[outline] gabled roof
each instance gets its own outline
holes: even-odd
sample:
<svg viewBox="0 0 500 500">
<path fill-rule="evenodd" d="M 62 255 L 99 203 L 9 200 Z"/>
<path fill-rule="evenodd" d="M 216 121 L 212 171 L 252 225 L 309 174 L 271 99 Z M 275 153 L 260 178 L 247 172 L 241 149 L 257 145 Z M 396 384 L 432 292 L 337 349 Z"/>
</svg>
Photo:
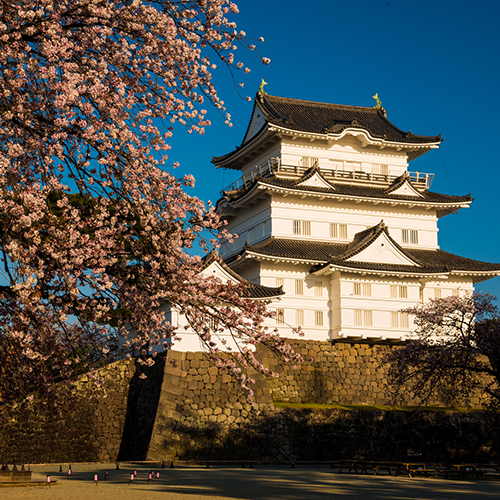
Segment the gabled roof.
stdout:
<svg viewBox="0 0 500 500">
<path fill-rule="evenodd" d="M 351 132 L 362 131 L 365 142 L 387 146 L 395 146 L 408 147 L 408 158 L 411 160 L 423 154 L 431 147 L 437 147 L 442 141 L 441 136 L 425 136 L 403 131 L 389 121 L 384 110 L 371 107 L 354 106 L 315 102 L 257 93 L 255 99 L 251 118 L 242 142 L 236 149 L 225 155 L 213 157 L 212 162 L 218 167 L 239 169 L 242 155 L 249 153 L 254 146 L 276 138 L 276 133 L 301 133 L 327 140 L 336 140 Z"/>
<path fill-rule="evenodd" d="M 272 237 L 256 245 L 245 245 L 239 255 L 233 256 L 226 261 L 229 266 L 236 266 L 248 259 L 265 260 L 305 264 L 311 266 L 310 272 L 323 274 L 336 270 L 349 272 L 368 273 L 401 276 L 412 276 L 425 279 L 450 274 L 466 276 L 471 277 L 475 283 L 495 276 L 500 275 L 500 264 L 482 262 L 452 254 L 438 249 L 430 250 L 400 247 L 390 236 L 385 225 L 379 224 L 356 235 L 352 242 L 345 244 L 286 239 Z M 360 255 L 366 249 L 373 245 L 382 233 L 391 240 L 391 244 L 404 256 L 409 260 L 406 264 L 398 264 L 387 262 L 369 262 L 356 260 L 356 255 Z"/>
<path fill-rule="evenodd" d="M 402 131 L 388 120 L 384 110 L 371 107 L 365 107 L 324 103 L 266 95 L 258 93 L 256 99 L 259 107 L 265 115 L 269 123 L 286 127 L 293 130 L 310 132 L 339 134 L 347 128 L 357 128 L 366 130 L 374 137 L 396 142 L 428 144 L 442 141 L 441 136 L 424 136 Z"/>
<path fill-rule="evenodd" d="M 419 191 L 413 184 L 406 173 L 395 179 L 389 187 L 351 184 L 343 183 L 336 183 L 322 175 L 319 168 L 312 167 L 299 179 L 281 179 L 274 175 L 266 178 L 256 178 L 252 183 L 248 183 L 247 187 L 232 191 L 224 191 L 222 198 L 218 200 L 217 206 L 220 207 L 221 202 L 225 201 L 235 208 L 242 205 L 255 196 L 259 196 L 262 191 L 293 194 L 301 196 L 306 195 L 318 197 L 346 200 L 350 199 L 357 200 L 364 199 L 376 202 L 402 202 L 409 205 L 431 206 L 436 208 L 438 217 L 444 216 L 470 204 L 473 200 L 470 194 L 463 196 L 455 196 L 442 194 L 429 191 Z M 319 179 L 317 183 L 307 182 L 314 178 Z M 408 189 L 402 189 L 405 185 Z"/>
<path fill-rule="evenodd" d="M 223 262 L 220 258 L 217 252 L 214 250 L 203 259 L 200 269 L 200 273 L 215 276 L 223 280 L 230 281 L 234 283 L 242 283 L 246 285 L 245 290 L 249 298 L 260 299 L 270 299 L 279 297 L 284 294 L 283 287 L 269 287 L 262 285 L 257 285 L 247 280 L 242 277 Z"/>
</svg>

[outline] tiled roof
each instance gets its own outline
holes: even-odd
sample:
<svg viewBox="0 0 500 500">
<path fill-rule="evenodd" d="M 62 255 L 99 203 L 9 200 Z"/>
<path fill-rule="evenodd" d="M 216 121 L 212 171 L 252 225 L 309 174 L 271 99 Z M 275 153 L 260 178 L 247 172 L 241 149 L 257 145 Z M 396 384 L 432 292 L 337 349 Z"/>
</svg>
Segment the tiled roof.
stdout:
<svg viewBox="0 0 500 500">
<path fill-rule="evenodd" d="M 416 147 L 408 152 L 408 158 L 412 160 L 425 152 L 425 146 L 442 142 L 441 136 L 425 136 L 403 131 L 391 123 L 387 118 L 385 110 L 376 108 L 323 103 L 302 100 L 261 94 L 257 93 L 254 103 L 253 114 L 258 107 L 266 117 L 266 124 L 276 125 L 287 129 L 305 133 L 341 135 L 344 130 L 350 128 L 365 130 L 374 138 L 386 141 L 411 145 L 422 145 L 423 148 Z M 229 168 L 240 168 L 229 164 L 256 138 L 269 140 L 275 134 L 269 134 L 265 125 L 250 138 L 247 138 L 248 128 L 241 144 L 234 150 L 224 155 L 212 158 L 212 163 Z"/>
<path fill-rule="evenodd" d="M 278 297 L 284 294 L 283 287 L 269 287 L 262 285 L 257 285 L 245 279 L 221 261 L 216 251 L 213 251 L 204 257 L 201 264 L 200 272 L 209 267 L 214 261 L 218 262 L 225 271 L 238 281 L 245 284 L 246 288 L 245 290 L 249 298 L 263 299 L 268 298 Z"/>
<path fill-rule="evenodd" d="M 374 108 L 323 103 L 266 95 L 258 93 L 256 101 L 270 123 L 294 130 L 315 133 L 329 133 L 340 134 L 345 128 L 358 128 L 366 130 L 374 137 L 390 141 L 415 144 L 424 144 L 441 142 L 441 136 L 424 136 L 402 131 L 388 120 L 383 110 Z"/>
<path fill-rule="evenodd" d="M 322 177 L 326 182 L 332 186 L 330 190 L 324 187 L 306 186 L 299 186 L 300 183 L 309 178 L 311 174 L 307 175 L 298 180 L 282 179 L 275 177 L 263 178 L 257 179 L 245 188 L 229 192 L 224 192 L 224 199 L 230 202 L 233 202 L 246 195 L 257 183 L 266 184 L 279 188 L 294 189 L 302 191 L 314 193 L 336 194 L 342 196 L 350 196 L 360 198 L 377 198 L 381 199 L 410 201 L 418 203 L 461 203 L 472 202 L 473 200 L 470 194 L 462 196 L 455 196 L 442 194 L 429 191 L 419 191 L 422 197 L 416 198 L 415 196 L 395 194 L 392 192 L 406 181 L 406 177 L 402 176 L 398 178 L 388 187 L 381 187 L 357 185 L 340 183 L 333 183 L 326 178 Z"/>
<path fill-rule="evenodd" d="M 420 265 L 416 266 L 373 263 L 350 261 L 346 261 L 352 253 L 353 247 L 349 248 L 350 244 L 340 244 L 288 239 L 271 238 L 257 245 L 245 246 L 243 251 L 265 256 L 301 260 L 306 263 L 315 262 L 319 263 L 314 269 L 323 267 L 327 264 L 335 264 L 347 268 L 394 272 L 431 274 L 455 271 L 472 272 L 491 272 L 500 271 L 500 263 L 487 263 L 470 259 L 439 250 L 428 250 L 404 248 L 404 253 Z M 358 241 L 365 240 L 362 234 Z M 229 265 L 235 258 L 227 260 Z"/>
</svg>

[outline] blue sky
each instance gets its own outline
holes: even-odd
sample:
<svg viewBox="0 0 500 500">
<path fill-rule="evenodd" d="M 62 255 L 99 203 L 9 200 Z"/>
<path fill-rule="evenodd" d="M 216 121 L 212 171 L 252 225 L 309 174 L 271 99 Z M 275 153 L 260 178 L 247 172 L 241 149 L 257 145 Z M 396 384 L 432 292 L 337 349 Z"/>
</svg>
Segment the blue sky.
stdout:
<svg viewBox="0 0 500 500">
<path fill-rule="evenodd" d="M 500 119 L 499 79 L 500 43 L 500 2 L 482 0 L 471 2 L 429 0 L 330 0 L 301 2 L 294 0 L 235 0 L 241 12 L 235 17 L 238 27 L 257 39 L 262 35 L 266 42 L 257 44 L 262 55 L 271 58 L 271 65 L 264 67 L 255 53 L 235 52 L 252 71 L 247 75 L 236 75 L 237 80 L 246 83 L 241 95 L 254 97 L 262 77 L 268 82 L 266 91 L 273 95 L 349 105 L 374 106 L 372 97 L 377 91 L 390 120 L 401 129 L 424 135 L 442 134 L 444 140 L 440 150 L 431 151 L 410 164 L 410 170 L 436 174 L 431 190 L 447 194 L 462 195 L 470 193 L 475 199 L 470 208 L 440 219 L 439 245 L 443 250 L 478 260 L 500 263 L 500 241 L 497 203 L 500 193 L 500 158 L 495 147 Z M 228 152 L 241 142 L 250 117 L 253 104 L 239 98 L 228 72 L 221 64 L 214 81 L 233 118 L 233 127 L 229 128 L 215 110 L 208 111 L 213 124 L 203 136 L 187 135 L 180 127 L 175 131 L 170 158 L 181 163 L 178 174 L 192 173 L 198 182 L 192 193 L 202 199 L 216 201 L 222 188 L 238 177 L 235 171 L 216 171 L 210 162 L 211 158 Z M 477 288 L 500 296 L 500 277 L 479 284 Z"/>
</svg>

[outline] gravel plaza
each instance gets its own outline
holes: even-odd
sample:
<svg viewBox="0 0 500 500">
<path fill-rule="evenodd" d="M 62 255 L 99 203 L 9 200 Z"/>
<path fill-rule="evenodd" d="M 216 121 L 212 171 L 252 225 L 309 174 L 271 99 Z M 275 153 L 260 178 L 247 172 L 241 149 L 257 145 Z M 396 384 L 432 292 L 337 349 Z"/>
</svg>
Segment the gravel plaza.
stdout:
<svg viewBox="0 0 500 500">
<path fill-rule="evenodd" d="M 68 464 L 63 465 L 61 473 L 59 464 L 33 466 L 32 485 L 0 485 L 2 500 L 101 500 L 108 499 L 127 500 L 143 499 L 152 500 L 216 500 L 225 499 L 254 500 L 276 500 L 283 499 L 310 500 L 330 498 L 371 500 L 412 499 L 432 500 L 436 499 L 457 500 L 496 499 L 500 497 L 500 480 L 450 480 L 420 477 L 414 478 L 383 475 L 377 476 L 337 473 L 326 466 L 282 466 L 278 467 L 256 464 L 254 468 L 247 467 L 180 467 L 160 469 L 151 465 L 122 463 L 118 471 L 114 464 L 73 464 L 71 478 L 67 476 Z M 159 479 L 149 480 L 150 471 L 160 472 Z M 46 485 L 47 475 L 51 475 L 51 487 Z M 131 482 L 130 478 L 134 470 L 138 473 Z M 94 481 L 94 474 L 98 474 L 98 483 Z M 104 479 L 106 469 L 110 474 Z"/>
</svg>

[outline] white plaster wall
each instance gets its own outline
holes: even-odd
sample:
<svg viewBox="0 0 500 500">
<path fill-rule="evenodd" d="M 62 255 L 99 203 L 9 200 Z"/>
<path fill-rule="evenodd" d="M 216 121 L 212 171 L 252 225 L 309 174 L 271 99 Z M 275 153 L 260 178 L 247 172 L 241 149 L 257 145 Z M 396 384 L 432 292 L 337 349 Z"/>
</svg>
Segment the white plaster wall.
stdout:
<svg viewBox="0 0 500 500">
<path fill-rule="evenodd" d="M 388 165 L 389 174 L 397 176 L 401 175 L 408 169 L 408 160 L 406 150 L 397 151 L 391 148 L 379 149 L 378 147 L 370 146 L 363 148 L 358 140 L 352 136 L 348 136 L 339 141 L 335 141 L 330 144 L 325 141 L 316 140 L 311 142 L 306 139 L 296 139 L 294 142 L 287 138 L 283 138 L 282 150 L 281 155 L 283 164 L 296 166 L 300 165 L 300 160 L 302 156 L 319 157 L 320 168 L 330 169 L 335 168 L 336 162 L 361 162 L 362 165 L 360 170 L 371 173 L 373 164 L 383 164 Z"/>
<path fill-rule="evenodd" d="M 412 229 L 418 231 L 418 248 L 434 249 L 438 248 L 438 236 L 437 219 L 435 211 L 416 208 L 406 210 L 402 207 L 391 207 L 387 205 L 375 205 L 363 202 L 357 204 L 349 201 L 340 202 L 326 198 L 322 200 L 311 198 L 302 199 L 297 196 L 289 196 L 285 197 L 273 193 L 272 200 L 271 213 L 273 224 L 272 235 L 276 237 L 293 237 L 293 220 L 311 220 L 311 235 L 303 238 L 312 241 L 333 241 L 330 237 L 330 223 L 347 224 L 347 240 L 337 240 L 343 242 L 351 241 L 357 233 L 375 225 L 383 220 L 387 227 L 392 238 L 401 245 L 407 247 L 412 245 L 402 243 L 402 229 Z"/>
</svg>

